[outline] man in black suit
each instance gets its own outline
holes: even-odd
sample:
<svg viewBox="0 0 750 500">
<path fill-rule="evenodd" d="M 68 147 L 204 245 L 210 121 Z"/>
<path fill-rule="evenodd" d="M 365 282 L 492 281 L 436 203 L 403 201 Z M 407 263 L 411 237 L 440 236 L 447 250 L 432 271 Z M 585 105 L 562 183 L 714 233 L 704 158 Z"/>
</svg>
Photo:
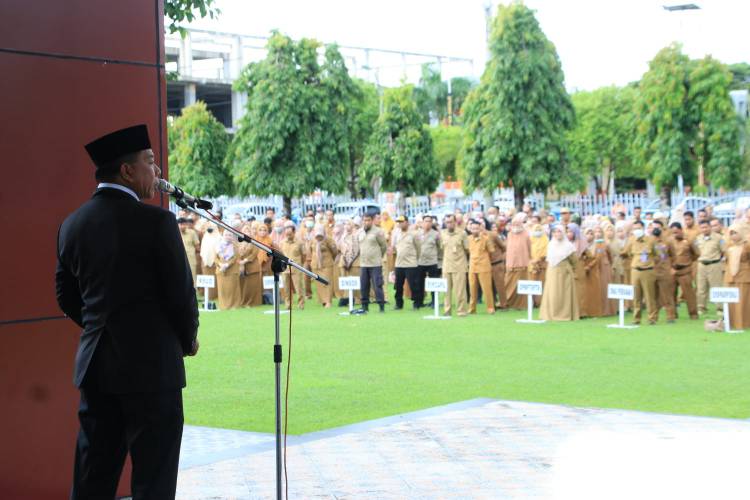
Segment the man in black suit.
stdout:
<svg viewBox="0 0 750 500">
<path fill-rule="evenodd" d="M 155 163 L 145 124 L 116 131 L 85 146 L 97 168 L 95 177 L 100 183 L 92 198 L 67 217 L 59 229 L 56 278 L 57 300 L 64 313 L 83 329 L 75 362 L 74 382 L 81 392 L 79 411 L 80 429 L 77 441 L 72 499 L 113 499 L 127 452 L 132 456 L 132 492 L 134 499 L 174 499 L 183 422 L 182 389 L 185 385 L 184 356 L 197 354 L 198 309 L 192 278 L 175 217 L 164 209 L 140 202 L 154 196 L 160 169 Z"/>
</svg>

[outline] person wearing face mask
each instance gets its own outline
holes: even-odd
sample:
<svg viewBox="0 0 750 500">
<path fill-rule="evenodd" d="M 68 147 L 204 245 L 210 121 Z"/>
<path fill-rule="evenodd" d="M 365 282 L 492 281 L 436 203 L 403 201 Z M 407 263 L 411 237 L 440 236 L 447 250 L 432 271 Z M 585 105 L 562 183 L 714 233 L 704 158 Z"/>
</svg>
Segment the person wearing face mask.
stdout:
<svg viewBox="0 0 750 500">
<path fill-rule="evenodd" d="M 291 269 L 291 276 L 288 269 L 283 273 L 284 287 L 281 293 L 287 308 L 291 310 L 294 292 L 297 294 L 297 305 L 300 310 L 304 310 L 304 284 L 302 273 L 296 269 Z M 281 252 L 294 261 L 298 263 L 305 261 L 306 248 L 303 242 L 296 238 L 296 225 L 291 221 L 284 222 L 285 238 L 280 247 Z"/>
<path fill-rule="evenodd" d="M 186 254 L 190 268 L 194 284 L 197 273 L 197 258 L 200 251 L 200 241 L 196 231 L 190 227 L 188 218 L 181 218 L 177 220 Z"/>
<path fill-rule="evenodd" d="M 330 282 L 333 275 L 335 258 L 338 253 L 338 250 L 334 242 L 330 237 L 326 236 L 326 228 L 322 225 L 316 225 L 314 229 L 314 239 L 311 241 L 310 246 L 307 250 L 312 254 L 312 266 L 313 272 L 323 277 Z M 319 303 L 325 308 L 330 308 L 333 296 L 333 289 L 332 284 L 327 286 L 319 283 L 316 286 Z"/>
<path fill-rule="evenodd" d="M 739 288 L 740 303 L 729 303 L 730 329 L 739 330 L 750 328 L 750 243 L 748 243 L 744 226 L 738 223 L 733 223 L 728 230 L 731 242 L 726 251 L 727 261 L 727 267 L 724 278 L 724 286 Z"/>
<path fill-rule="evenodd" d="M 693 240 L 693 244 L 698 252 L 699 256 L 696 280 L 697 284 L 697 298 L 699 314 L 706 314 L 708 307 L 708 302 L 709 292 L 711 287 L 720 287 L 723 281 L 722 260 L 725 248 L 725 243 L 722 236 L 712 231 L 709 219 L 700 220 L 699 226 L 702 233 Z"/>
<path fill-rule="evenodd" d="M 508 307 L 514 309 L 525 309 L 527 300 L 525 296 L 517 293 L 518 280 L 526 280 L 528 275 L 528 268 L 531 257 L 531 241 L 528 233 L 523 226 L 527 216 L 521 212 L 514 216 L 511 223 L 511 229 L 507 238 L 506 263 L 505 286 L 505 292 L 508 302 Z"/>
<path fill-rule="evenodd" d="M 494 243 L 483 229 L 483 224 L 479 221 L 472 220 L 469 225 L 471 235 L 469 238 L 469 281 L 470 295 L 469 314 L 475 314 L 478 301 L 479 291 L 479 287 L 481 287 L 486 304 L 488 314 L 495 314 L 495 308 L 492 294 L 491 265 L 490 256 L 494 250 Z"/>
<path fill-rule="evenodd" d="M 298 235 L 299 240 L 308 248 L 313 237 L 313 231 L 315 224 L 314 215 L 311 211 L 306 217 Z M 306 275 L 304 277 L 304 291 L 306 299 L 311 300 L 312 298 L 312 279 Z M 312 271 L 312 264 L 311 255 L 307 252 L 305 261 L 303 264 L 307 270 Z"/>
<path fill-rule="evenodd" d="M 698 252 L 684 233 L 682 226 L 679 222 L 673 222 L 670 226 L 672 234 L 672 239 L 670 243 L 673 257 L 671 274 L 673 282 L 673 288 L 676 290 L 678 286 L 687 305 L 690 319 L 698 319 L 697 303 L 696 296 L 692 281 L 692 271 L 693 265 L 698 257 Z"/>
<path fill-rule="evenodd" d="M 548 265 L 540 308 L 540 318 L 549 321 L 573 321 L 578 320 L 580 315 L 579 306 L 578 288 L 575 282 L 575 268 L 578 264 L 576 248 L 566 237 L 564 225 L 559 224 L 552 227 L 552 238 L 549 243 L 547 251 L 547 259 Z"/>
<path fill-rule="evenodd" d="M 216 276 L 216 281 L 218 292 L 218 304 L 220 310 L 226 310 L 240 307 L 242 303 L 240 283 L 239 244 L 235 235 L 229 231 L 225 231 L 217 247 Z"/>
<path fill-rule="evenodd" d="M 645 235 L 643 221 L 637 220 L 633 222 L 632 236 L 621 253 L 623 257 L 631 258 L 631 283 L 634 287 L 633 316 L 633 324 L 640 324 L 642 311 L 642 305 L 644 298 L 647 306 L 649 324 L 655 324 L 658 317 L 658 312 L 656 300 L 656 289 L 654 269 L 657 256 L 657 251 L 652 237 Z"/>
<path fill-rule="evenodd" d="M 530 238 L 531 244 L 531 259 L 528 267 L 529 279 L 535 281 L 540 281 L 544 284 L 545 278 L 545 273 L 547 264 L 546 259 L 549 239 L 545 233 L 541 224 L 533 224 Z M 541 300 L 541 296 L 533 296 L 534 306 L 539 307 Z"/>
<path fill-rule="evenodd" d="M 657 253 L 657 258 L 655 264 L 656 291 L 657 297 L 657 308 L 661 310 L 662 306 L 666 311 L 667 323 L 674 323 L 676 318 L 674 278 L 673 280 L 672 269 L 674 257 L 673 248 L 664 231 L 662 220 L 656 220 L 653 222 L 652 235 L 655 241 Z"/>
<path fill-rule="evenodd" d="M 260 251 L 255 245 L 245 242 L 239 243 L 240 286 L 243 306 L 249 307 L 262 305 L 262 295 L 263 291 L 262 284 L 261 266 L 259 256 Z M 253 238 L 252 224 L 251 223 L 244 223 L 241 228 L 241 232 Z"/>
<path fill-rule="evenodd" d="M 403 309 L 404 283 L 407 282 L 412 293 L 413 308 L 418 309 L 422 304 L 421 288 L 418 282 L 418 261 L 421 249 L 421 243 L 414 231 L 409 230 L 409 220 L 401 214 L 396 220 L 398 226 L 393 235 L 393 248 L 395 256 L 395 310 Z"/>
<path fill-rule="evenodd" d="M 343 277 L 355 276 L 360 277 L 360 257 L 359 240 L 357 234 L 361 225 L 361 218 L 357 215 L 354 219 L 346 221 L 344 225 L 344 231 L 339 243 L 340 256 L 339 261 L 340 270 L 339 275 Z M 353 293 L 354 302 L 360 302 L 360 292 L 358 290 Z M 347 297 L 344 299 L 345 305 L 348 305 L 348 291 L 346 291 Z"/>
<path fill-rule="evenodd" d="M 582 261 L 585 271 L 585 277 L 584 294 L 581 301 L 581 317 L 600 317 L 604 316 L 604 301 L 601 292 L 601 262 L 605 257 L 600 245 L 596 241 L 594 229 L 589 227 L 584 230 L 584 237 L 588 246 L 582 256 Z"/>
<path fill-rule="evenodd" d="M 502 310 L 507 309 L 507 298 L 505 294 L 505 282 L 506 238 L 500 227 L 500 222 L 496 222 L 489 233 L 489 237 L 494 244 L 495 249 L 490 255 L 492 270 L 492 279 L 495 308 Z"/>
<path fill-rule="evenodd" d="M 466 286 L 468 267 L 469 244 L 466 232 L 457 228 L 455 215 L 449 213 L 445 218 L 446 229 L 442 233 L 441 239 L 444 245 L 442 275 L 447 282 L 447 289 L 444 299 L 444 312 L 446 316 L 452 313 L 453 304 L 456 304 L 456 316 L 467 316 L 467 301 Z"/>
<path fill-rule="evenodd" d="M 599 288 L 602 299 L 603 309 L 603 315 L 608 316 L 616 314 L 618 310 L 618 306 L 617 301 L 608 299 L 608 284 L 615 283 L 613 267 L 615 259 L 613 255 L 609 244 L 606 239 L 604 227 L 612 224 L 607 220 L 594 228 L 594 242 L 596 246 L 596 250 L 599 255 L 599 275 L 600 277 Z"/>
</svg>

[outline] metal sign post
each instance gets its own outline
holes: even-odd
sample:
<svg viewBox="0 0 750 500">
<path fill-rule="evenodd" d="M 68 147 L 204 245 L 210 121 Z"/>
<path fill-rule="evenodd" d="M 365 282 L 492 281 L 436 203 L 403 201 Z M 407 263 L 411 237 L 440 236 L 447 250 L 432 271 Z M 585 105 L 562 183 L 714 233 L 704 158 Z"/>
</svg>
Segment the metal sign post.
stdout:
<svg viewBox="0 0 750 500">
<path fill-rule="evenodd" d="M 515 321 L 519 323 L 544 323 L 546 320 L 533 320 L 533 295 L 542 295 L 542 281 L 518 280 L 517 293 L 521 295 L 527 295 L 527 319 L 520 319 Z"/>
<path fill-rule="evenodd" d="M 274 276 L 263 276 L 263 288 L 266 289 L 274 290 L 275 286 Z M 264 311 L 264 314 L 274 314 L 276 309 L 276 296 L 275 292 L 272 296 L 272 304 L 274 307 L 274 309 Z M 279 286 L 279 290 L 284 288 L 284 280 L 280 278 L 278 282 Z M 290 312 L 287 310 L 279 310 L 279 314 L 287 314 Z"/>
<path fill-rule="evenodd" d="M 215 276 L 209 275 L 196 275 L 196 288 L 204 288 L 204 306 L 203 310 L 209 312 L 215 312 L 215 309 L 209 309 L 209 289 L 215 288 Z"/>
<path fill-rule="evenodd" d="M 632 329 L 637 328 L 637 325 L 625 325 L 624 318 L 625 309 L 624 304 L 625 300 L 634 300 L 634 288 L 632 285 L 618 284 L 608 284 L 608 299 L 619 299 L 619 324 L 608 324 L 606 328 Z"/>
<path fill-rule="evenodd" d="M 447 320 L 452 318 L 449 316 L 441 316 L 439 313 L 439 293 L 447 293 L 447 280 L 442 278 L 425 278 L 425 292 L 433 292 L 434 315 L 430 316 L 424 316 L 423 319 L 434 320 Z"/>
<path fill-rule="evenodd" d="M 345 277 L 339 277 L 339 288 L 342 290 L 348 290 L 348 298 L 349 296 L 348 305 L 348 312 L 342 312 L 338 315 L 347 316 L 351 315 L 354 308 L 354 290 L 360 290 L 360 277 L 356 276 L 347 276 Z"/>
<path fill-rule="evenodd" d="M 740 297 L 739 288 L 731 287 L 712 287 L 710 290 L 710 301 L 716 303 L 723 303 L 723 314 L 724 328 L 726 333 L 740 333 L 744 330 L 731 330 L 730 325 L 729 303 L 740 303 Z"/>
</svg>

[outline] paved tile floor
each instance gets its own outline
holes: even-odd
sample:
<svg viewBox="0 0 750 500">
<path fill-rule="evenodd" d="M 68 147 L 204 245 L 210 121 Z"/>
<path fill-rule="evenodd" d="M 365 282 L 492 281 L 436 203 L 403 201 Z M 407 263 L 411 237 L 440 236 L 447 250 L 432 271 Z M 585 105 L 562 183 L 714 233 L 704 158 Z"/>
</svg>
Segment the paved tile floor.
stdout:
<svg viewBox="0 0 750 500">
<path fill-rule="evenodd" d="M 557 405 L 479 399 L 301 436 L 288 437 L 289 498 L 298 499 L 577 499 L 750 499 L 750 421 L 653 414 L 628 411 L 576 408 Z M 271 499 L 275 497 L 275 448 L 273 435 L 185 426 L 177 498 L 185 500 L 231 499 Z"/>
</svg>

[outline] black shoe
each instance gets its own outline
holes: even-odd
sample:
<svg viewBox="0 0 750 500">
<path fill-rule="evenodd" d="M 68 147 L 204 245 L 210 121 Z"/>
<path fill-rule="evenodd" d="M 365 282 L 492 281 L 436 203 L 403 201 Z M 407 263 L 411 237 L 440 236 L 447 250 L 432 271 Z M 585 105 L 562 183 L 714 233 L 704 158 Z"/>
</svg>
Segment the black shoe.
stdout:
<svg viewBox="0 0 750 500">
<path fill-rule="evenodd" d="M 338 302 L 338 307 L 346 307 L 350 304 L 347 303 L 349 302 L 348 298 L 340 298 Z"/>
<path fill-rule="evenodd" d="M 385 311 L 385 305 L 381 303 L 380 305 L 379 303 L 379 311 L 380 313 L 384 313 Z"/>
<path fill-rule="evenodd" d="M 394 305 L 394 310 L 401 310 L 403 309 L 403 305 L 396 305 L 395 307 Z"/>
</svg>

